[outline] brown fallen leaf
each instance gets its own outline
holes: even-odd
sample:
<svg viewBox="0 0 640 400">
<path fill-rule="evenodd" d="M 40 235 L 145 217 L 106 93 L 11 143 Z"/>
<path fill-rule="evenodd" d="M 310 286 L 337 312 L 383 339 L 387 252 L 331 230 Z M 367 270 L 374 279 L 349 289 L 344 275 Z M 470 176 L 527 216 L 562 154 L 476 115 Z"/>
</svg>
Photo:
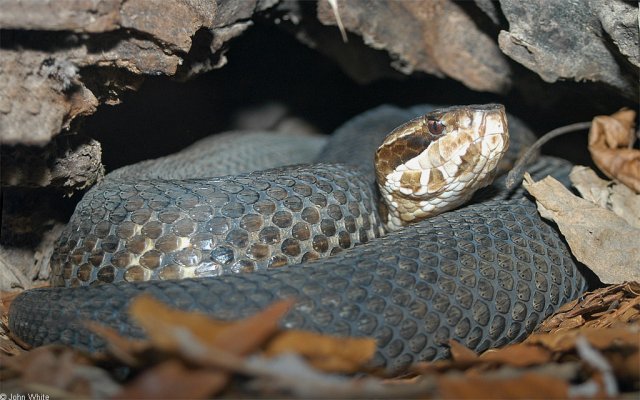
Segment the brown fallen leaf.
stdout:
<svg viewBox="0 0 640 400">
<path fill-rule="evenodd" d="M 281 300 L 272 304 L 260 312 L 252 316 L 236 322 L 220 331 L 212 343 L 212 345 L 231 353 L 239 355 L 249 354 L 259 348 L 279 330 L 279 322 L 289 310 L 295 302 L 292 298 L 288 300 Z"/>
<path fill-rule="evenodd" d="M 265 352 L 269 357 L 289 352 L 298 354 L 305 357 L 312 366 L 323 371 L 332 372 L 351 373 L 359 371 L 366 363 L 372 359 L 376 349 L 376 340 L 371 338 L 343 338 L 303 331 L 296 331 L 292 330 L 282 332 L 273 338 L 266 346 Z"/>
<path fill-rule="evenodd" d="M 632 110 L 623 109 L 609 116 L 597 116 L 593 120 L 589 135 L 589 150 L 593 160 L 600 170 L 609 177 L 625 184 L 636 192 L 640 194 L 640 150 L 632 149 L 635 138 L 634 126 L 636 113 Z"/>
<path fill-rule="evenodd" d="M 449 360 L 443 360 L 427 363 L 420 363 L 415 365 L 413 371 L 423 374 L 431 372 L 444 372 L 450 370 L 482 371 L 489 367 L 501 366 L 524 367 L 543 364 L 552 360 L 552 355 L 550 351 L 540 346 L 535 346 L 519 343 L 510 345 L 497 349 L 490 349 L 478 355 L 463 345 L 454 340 L 450 340 L 452 358 Z"/>
<path fill-rule="evenodd" d="M 86 321 L 85 325 L 89 329 L 94 332 L 105 340 L 107 344 L 109 353 L 122 362 L 131 367 L 136 367 L 140 365 L 142 361 L 138 358 L 139 354 L 151 348 L 151 344 L 148 340 L 132 339 L 123 337 L 114 329 L 100 324 L 93 321 Z"/>
<path fill-rule="evenodd" d="M 189 330 L 193 335 L 197 337 L 205 343 L 210 343 L 224 327 L 229 326 L 230 322 L 225 322 L 217 321 L 204 314 L 192 312 L 186 312 L 171 308 L 149 295 L 141 295 L 134 299 L 130 305 L 129 312 L 133 320 L 142 328 L 143 328 L 155 345 L 165 350 L 172 351 L 172 339 L 168 335 L 168 329 L 179 326 Z"/>
<path fill-rule="evenodd" d="M 630 349 L 630 351 L 637 351 L 640 344 L 640 324 L 631 324 L 612 328 L 599 328 L 583 327 L 567 331 L 557 331 L 553 334 L 533 334 L 526 339 L 524 343 L 531 345 L 541 345 L 551 351 L 560 352 L 566 352 L 575 349 L 578 338 L 582 337 L 586 338 L 590 345 L 599 350 L 605 350 L 613 347 Z"/>
<path fill-rule="evenodd" d="M 631 280 L 640 280 L 640 229 L 634 228 L 612 212 L 604 209 L 574 195 L 558 181 L 549 176 L 537 182 L 533 181 L 530 175 L 526 173 L 524 187 L 535 198 L 541 217 L 555 221 L 567 241 L 574 256 L 598 275 L 601 281 L 605 283 L 618 283 Z"/>
<path fill-rule="evenodd" d="M 278 330 L 279 321 L 293 304 L 293 300 L 282 300 L 271 305 L 261 312 L 246 319 L 234 322 L 222 322 L 200 313 L 186 312 L 170 308 L 152 297 L 147 295 L 142 295 L 132 301 L 130 308 L 130 314 L 132 318 L 139 326 L 143 328 L 149 339 L 156 347 L 165 351 L 172 352 L 179 350 L 179 344 L 176 338 L 177 331 L 188 331 L 190 335 L 198 339 L 200 343 L 218 348 L 234 354 L 247 354 L 257 349 Z"/>
<path fill-rule="evenodd" d="M 508 365 L 516 367 L 523 367 L 542 364 L 551 361 L 553 355 L 547 350 L 540 347 L 523 344 L 517 344 L 502 348 L 489 350 L 479 356 L 479 361 L 496 363 L 502 365 Z"/>
<path fill-rule="evenodd" d="M 3 318 L 8 315 L 8 311 L 10 308 L 12 302 L 20 293 L 21 292 L 11 291 L 9 292 L 0 292 L 0 311 L 2 314 Z"/>
<path fill-rule="evenodd" d="M 136 379 L 115 395 L 113 399 L 195 399 L 208 398 L 216 394 L 227 385 L 229 378 L 227 374 L 218 370 L 189 368 L 177 359 L 170 359 L 142 372 Z"/>
<path fill-rule="evenodd" d="M 502 399 L 508 398 L 513 399 L 556 399 L 568 397 L 569 384 L 565 380 L 532 373 L 525 373 L 520 376 L 504 378 L 488 378 L 484 376 L 446 376 L 438 377 L 437 382 L 440 398 L 449 399 L 475 399 L 482 398 L 487 399 L 491 398 Z"/>
<path fill-rule="evenodd" d="M 459 363 L 465 363 L 474 362 L 478 360 L 478 355 L 472 350 L 463 345 L 456 340 L 450 339 L 449 343 L 451 354 L 451 358 L 455 361 Z"/>
</svg>

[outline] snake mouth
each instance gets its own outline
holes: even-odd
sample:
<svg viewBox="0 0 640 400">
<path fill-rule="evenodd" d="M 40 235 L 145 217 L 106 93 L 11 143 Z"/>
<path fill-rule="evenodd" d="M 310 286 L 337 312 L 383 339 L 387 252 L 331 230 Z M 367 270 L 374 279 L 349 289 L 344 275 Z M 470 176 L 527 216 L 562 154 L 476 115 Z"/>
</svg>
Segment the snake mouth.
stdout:
<svg viewBox="0 0 640 400">
<path fill-rule="evenodd" d="M 509 144 L 505 107 L 499 104 L 456 106 L 432 111 L 395 129 L 385 140 L 376 153 L 376 163 L 378 183 L 389 214 L 390 230 L 452 209 L 467 201 L 476 190 L 491 183 L 497 166 Z"/>
</svg>

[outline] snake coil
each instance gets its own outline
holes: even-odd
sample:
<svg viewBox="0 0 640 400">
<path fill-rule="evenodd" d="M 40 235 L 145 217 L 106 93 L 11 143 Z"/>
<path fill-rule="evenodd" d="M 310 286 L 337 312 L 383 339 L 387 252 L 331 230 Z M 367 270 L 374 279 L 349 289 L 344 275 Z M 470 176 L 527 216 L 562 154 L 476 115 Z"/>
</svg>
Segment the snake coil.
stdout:
<svg viewBox="0 0 640 400">
<path fill-rule="evenodd" d="M 276 299 L 293 297 L 298 301 L 282 322 L 283 326 L 343 335 L 376 337 L 379 347 L 372 366 L 398 371 L 417 361 L 448 357 L 448 340 L 455 339 L 477 352 L 523 339 L 538 323 L 586 289 L 586 283 L 557 232 L 538 216 L 534 203 L 519 190 L 510 193 L 491 188 L 467 205 L 382 236 L 370 164 L 375 146 L 390 129 L 418 112 L 384 107 L 357 118 L 334 135 L 329 144 L 340 147 L 325 158 L 348 155 L 345 161 L 358 167 L 324 164 L 305 167 L 288 167 L 225 178 L 187 180 L 107 181 L 84 197 L 59 244 L 58 258 L 52 261 L 60 274 L 58 279 L 79 285 L 102 281 L 107 283 L 69 288 L 36 289 L 23 292 L 12 304 L 9 317 L 12 334 L 33 345 L 65 343 L 91 351 L 103 349 L 106 343 L 86 329 L 82 321 L 94 320 L 117 329 L 121 334 L 139 337 L 144 333 L 129 320 L 126 310 L 133 296 L 146 292 L 179 309 L 197 310 L 225 320 L 248 316 Z M 533 174 L 567 174 L 568 163 L 545 157 L 532 168 Z M 354 136 L 348 132 L 357 132 L 364 145 L 344 146 Z M 203 277 L 196 276 L 248 270 L 254 273 Z M 141 276 L 167 280 L 129 283 Z"/>
</svg>

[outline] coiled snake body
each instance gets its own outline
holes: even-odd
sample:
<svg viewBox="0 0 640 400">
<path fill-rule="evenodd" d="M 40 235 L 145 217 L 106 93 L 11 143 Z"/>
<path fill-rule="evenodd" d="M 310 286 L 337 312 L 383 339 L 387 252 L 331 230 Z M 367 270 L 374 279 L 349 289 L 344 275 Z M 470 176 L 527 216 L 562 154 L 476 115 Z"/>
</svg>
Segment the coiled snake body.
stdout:
<svg viewBox="0 0 640 400">
<path fill-rule="evenodd" d="M 286 326 L 342 335 L 373 336 L 379 343 L 374 365 L 397 371 L 416 361 L 447 357 L 449 339 L 454 339 L 477 351 L 523 339 L 540 321 L 586 289 L 585 282 L 556 231 L 540 219 L 533 203 L 519 191 L 511 193 L 489 188 L 471 204 L 404 227 L 408 223 L 431 215 L 434 207 L 450 210 L 471 197 L 471 191 L 488 184 L 509 141 L 502 105 L 456 107 L 435 111 L 394 130 L 376 154 L 378 184 L 387 204 L 378 212 L 372 167 L 375 149 L 390 128 L 418 113 L 383 107 L 355 120 L 336 134 L 318 158 L 326 162 L 342 161 L 355 166 L 325 164 L 281 168 L 228 177 L 200 179 L 131 179 L 122 174 L 106 180 L 84 196 L 61 239 L 52 262 L 56 283 L 79 287 L 24 291 L 13 303 L 9 315 L 11 332 L 33 346 L 60 341 L 89 350 L 100 350 L 105 344 L 82 325 L 86 319 L 109 325 L 126 335 L 141 336 L 142 332 L 128 320 L 126 309 L 132 297 L 145 292 L 181 309 L 197 310 L 228 320 L 250 315 L 278 298 L 294 297 L 298 301 L 282 322 Z M 562 175 L 568 164 L 546 158 L 531 168 Z M 449 194 L 463 191 L 462 200 Z M 471 188 L 461 189 L 460 178 Z M 386 236 L 383 220 L 392 231 Z"/>
</svg>

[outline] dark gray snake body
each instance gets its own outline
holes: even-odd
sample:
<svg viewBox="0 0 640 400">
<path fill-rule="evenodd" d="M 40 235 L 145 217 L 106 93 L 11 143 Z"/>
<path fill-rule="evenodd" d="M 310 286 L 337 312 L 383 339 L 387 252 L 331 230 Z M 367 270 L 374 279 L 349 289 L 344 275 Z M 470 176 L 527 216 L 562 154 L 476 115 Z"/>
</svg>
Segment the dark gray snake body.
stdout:
<svg viewBox="0 0 640 400">
<path fill-rule="evenodd" d="M 112 235 L 120 240 L 106 258 L 113 257 L 128 241 L 117 236 L 117 228 L 135 212 L 124 207 L 136 190 L 150 194 L 133 203 L 141 209 L 168 204 L 158 198 L 167 199 L 175 213 L 157 235 L 181 233 L 176 221 L 190 219 L 180 225 L 191 235 L 214 234 L 224 218 L 225 252 L 219 246 L 199 247 L 198 254 L 187 257 L 168 241 L 167 256 L 154 261 L 154 274 L 182 261 L 210 259 L 209 267 L 233 271 L 245 265 L 255 273 L 203 278 L 134 283 L 123 282 L 81 287 L 24 291 L 14 302 L 10 311 L 10 328 L 15 335 L 34 346 L 58 341 L 90 350 L 102 349 L 105 343 L 85 329 L 81 321 L 94 320 L 113 327 L 125 335 L 142 336 L 142 332 L 129 321 L 125 308 L 136 294 L 149 293 L 171 305 L 186 310 L 198 310 L 222 319 L 235 319 L 252 314 L 279 298 L 295 297 L 297 304 L 282 321 L 284 326 L 342 335 L 376 337 L 379 347 L 373 365 L 397 371 L 418 360 L 430 360 L 448 356 L 448 339 L 456 340 L 477 351 L 523 339 L 543 319 L 586 289 L 586 283 L 557 232 L 540 218 L 533 203 L 520 190 L 513 193 L 489 189 L 472 204 L 379 238 L 371 176 L 362 170 L 328 165 L 274 170 L 223 180 L 182 182 L 169 191 L 164 183 L 105 183 L 125 198 L 98 211 L 98 221 L 108 220 L 115 225 L 88 243 L 94 251 Z M 357 119 L 341 131 L 369 129 L 371 135 L 380 136 L 418 112 L 382 108 L 372 117 Z M 536 166 L 539 175 L 567 176 L 568 163 L 546 158 Z M 287 257 L 296 262 L 333 254 L 310 263 L 267 269 L 269 264 Z M 353 148 L 343 144 L 338 147 L 348 154 L 348 162 L 368 168 L 365 156 L 354 155 Z M 64 244 L 83 245 L 81 235 L 96 234 L 97 221 L 74 237 L 70 235 Z M 265 258 L 256 257 L 242 231 L 263 245 Z M 254 230 L 247 230 L 241 221 L 248 214 L 254 214 Z M 292 233 L 296 243 L 272 240 L 284 232 Z M 263 216 L 255 205 L 261 201 L 274 203 Z M 209 217 L 193 210 L 205 203 L 210 210 Z M 122 278 L 123 269 L 112 268 L 113 279 Z M 88 255 L 78 255 L 77 264 L 91 262 Z M 317 215 L 306 209 L 325 204 Z M 332 141 L 345 142 L 347 137 L 339 133 Z M 95 279 L 102 269 L 92 268 L 89 272 Z M 219 237 L 206 236 L 209 244 L 219 241 Z M 276 197 L 265 194 L 275 187 Z M 156 192 L 144 189 L 144 185 L 155 187 Z M 296 233 L 295 224 L 306 224 Z M 83 218 L 92 221 L 88 210 Z M 70 245 L 68 257 L 75 256 Z M 204 200 L 213 191 L 213 200 Z M 104 254 L 95 263 L 105 262 Z M 363 244 L 342 252 L 357 243 Z"/>
</svg>

